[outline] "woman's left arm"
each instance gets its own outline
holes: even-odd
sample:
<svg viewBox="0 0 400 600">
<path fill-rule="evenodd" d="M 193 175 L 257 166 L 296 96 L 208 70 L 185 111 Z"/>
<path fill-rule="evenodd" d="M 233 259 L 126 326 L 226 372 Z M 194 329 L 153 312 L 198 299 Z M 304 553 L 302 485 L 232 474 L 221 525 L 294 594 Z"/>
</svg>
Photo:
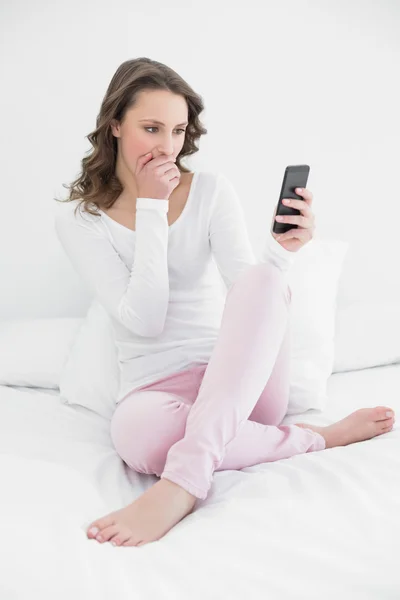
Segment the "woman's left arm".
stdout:
<svg viewBox="0 0 400 600">
<path fill-rule="evenodd" d="M 240 199 L 232 183 L 223 173 L 218 173 L 216 183 L 216 188 L 212 198 L 208 233 L 210 246 L 221 275 L 228 290 L 236 280 L 239 274 L 250 265 L 257 264 L 261 262 L 271 262 L 283 271 L 287 271 L 295 260 L 295 254 L 289 251 L 275 239 L 274 235 L 268 230 L 266 242 L 259 260 L 255 257 L 248 233 L 244 213 Z"/>
</svg>

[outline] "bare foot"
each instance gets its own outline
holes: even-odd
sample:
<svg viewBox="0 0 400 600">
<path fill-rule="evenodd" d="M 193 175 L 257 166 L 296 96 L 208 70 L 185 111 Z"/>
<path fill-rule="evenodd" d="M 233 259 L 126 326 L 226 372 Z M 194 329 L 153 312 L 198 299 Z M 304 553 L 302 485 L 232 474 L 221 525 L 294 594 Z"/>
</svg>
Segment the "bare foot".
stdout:
<svg viewBox="0 0 400 600">
<path fill-rule="evenodd" d="M 165 535 L 169 530 L 193 510 L 196 501 L 196 497 L 177 484 L 166 479 L 162 478 L 147 490 L 142 495 L 129 505 L 92 522 L 88 528 L 87 535 L 89 539 L 95 539 L 100 542 L 110 541 L 113 545 L 124 546 L 140 546 L 159 539 Z M 99 529 L 97 533 L 90 533 L 93 527 Z"/>
<path fill-rule="evenodd" d="M 341 420 L 331 425 L 325 427 L 306 424 L 307 423 L 296 423 L 297 426 L 310 429 L 319 433 L 325 438 L 327 448 L 338 446 L 344 446 L 353 443 L 367 440 L 378 435 L 385 433 L 391 430 L 395 421 L 394 412 L 391 408 L 381 406 L 371 408 L 365 408 L 357 410 Z M 387 410 L 391 412 L 392 417 L 386 415 Z"/>
</svg>

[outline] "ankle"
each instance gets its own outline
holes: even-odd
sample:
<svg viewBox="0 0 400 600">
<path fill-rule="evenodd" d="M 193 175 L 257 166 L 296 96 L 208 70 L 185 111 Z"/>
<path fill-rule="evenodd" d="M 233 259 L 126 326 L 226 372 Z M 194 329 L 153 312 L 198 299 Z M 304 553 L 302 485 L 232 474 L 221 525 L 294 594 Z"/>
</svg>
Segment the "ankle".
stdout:
<svg viewBox="0 0 400 600">
<path fill-rule="evenodd" d="M 325 445 L 326 443 L 325 449 L 331 448 L 336 446 L 337 444 L 335 443 L 334 436 L 333 436 L 331 431 L 328 426 L 324 427 L 321 427 L 321 429 L 319 432 L 325 440 Z"/>
</svg>

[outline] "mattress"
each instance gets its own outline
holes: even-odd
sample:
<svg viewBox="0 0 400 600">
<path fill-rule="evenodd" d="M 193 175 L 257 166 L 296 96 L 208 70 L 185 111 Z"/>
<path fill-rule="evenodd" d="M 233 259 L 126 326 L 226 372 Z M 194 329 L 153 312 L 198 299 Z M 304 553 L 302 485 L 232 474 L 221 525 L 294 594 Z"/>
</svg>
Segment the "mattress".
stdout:
<svg viewBox="0 0 400 600">
<path fill-rule="evenodd" d="M 131 502 L 158 480 L 156 476 L 135 473 L 125 465 L 114 449 L 109 432 L 109 421 L 82 407 L 63 405 L 56 390 L 0 386 L 0 461 L 1 483 L 0 529 L 0 600 L 70 599 L 95 600 L 216 599 L 277 600 L 310 599 L 392 600 L 400 598 L 400 434 L 400 364 L 331 375 L 328 384 L 329 401 L 323 412 L 310 411 L 300 416 L 286 416 L 282 424 L 301 422 L 327 425 L 362 407 L 388 405 L 399 415 L 392 431 L 367 441 L 305 454 L 236 471 L 216 471 L 208 498 L 197 502 L 195 510 L 158 541 L 139 547 L 118 547 L 86 539 L 86 524 Z"/>
</svg>

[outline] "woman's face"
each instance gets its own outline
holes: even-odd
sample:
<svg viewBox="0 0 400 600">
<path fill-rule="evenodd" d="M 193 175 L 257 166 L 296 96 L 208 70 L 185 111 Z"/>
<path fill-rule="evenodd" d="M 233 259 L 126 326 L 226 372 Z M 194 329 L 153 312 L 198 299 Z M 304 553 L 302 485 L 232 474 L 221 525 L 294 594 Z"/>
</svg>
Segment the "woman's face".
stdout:
<svg viewBox="0 0 400 600">
<path fill-rule="evenodd" d="M 112 134 L 118 138 L 118 158 L 123 160 L 131 172 L 135 172 L 138 159 L 149 152 L 153 151 L 153 158 L 163 154 L 167 155 L 172 154 L 175 160 L 183 147 L 188 117 L 188 107 L 184 97 L 165 90 L 144 90 L 139 95 L 136 105 L 127 111 L 121 124 L 115 121 L 112 126 Z M 162 122 L 156 124 L 155 120 Z"/>
</svg>

